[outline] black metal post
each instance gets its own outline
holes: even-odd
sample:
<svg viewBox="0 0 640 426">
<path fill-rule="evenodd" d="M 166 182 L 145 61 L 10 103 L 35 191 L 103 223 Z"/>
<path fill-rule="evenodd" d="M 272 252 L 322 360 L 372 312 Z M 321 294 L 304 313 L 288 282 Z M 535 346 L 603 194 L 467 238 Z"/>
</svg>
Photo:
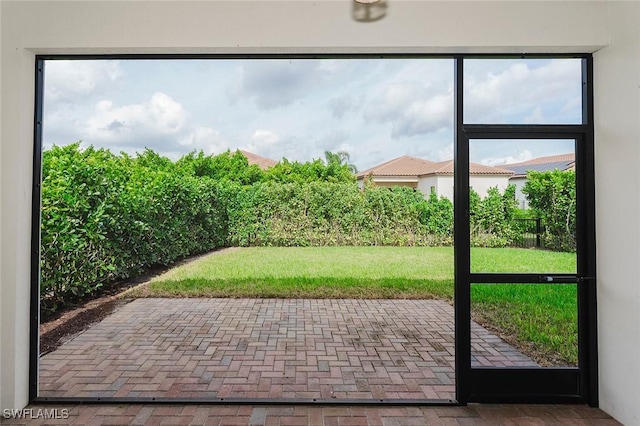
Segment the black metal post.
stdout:
<svg viewBox="0 0 640 426">
<path fill-rule="evenodd" d="M 577 243 L 582 250 L 578 260 L 578 273 L 583 277 L 583 281 L 578 285 L 578 333 L 579 349 L 578 358 L 581 376 L 581 394 L 591 406 L 598 406 L 598 366 L 597 321 L 596 246 L 595 199 L 595 168 L 594 163 L 595 157 L 593 125 L 594 121 L 593 86 L 593 59 L 590 55 L 582 60 L 583 79 L 583 122 L 587 128 L 585 135 L 576 148 L 576 183 L 579 189 L 576 208 L 579 233 L 576 235 Z"/>
<path fill-rule="evenodd" d="M 454 141 L 454 253 L 455 273 L 454 296 L 455 318 L 455 332 L 456 398 L 459 403 L 466 404 L 469 399 L 471 388 L 470 374 L 471 370 L 470 288 L 470 236 L 469 213 L 469 142 L 464 133 L 463 124 L 463 67 L 464 61 L 462 57 L 455 57 L 455 66 L 454 108 L 455 114 Z"/>
<path fill-rule="evenodd" d="M 34 401 L 38 395 L 39 333 L 40 317 L 40 248 L 41 216 L 41 191 L 42 169 L 42 140 L 44 81 L 44 60 L 36 57 L 35 78 L 34 141 L 32 187 L 31 255 L 30 298 L 30 332 L 29 339 L 30 343 L 29 356 L 29 400 Z"/>
</svg>

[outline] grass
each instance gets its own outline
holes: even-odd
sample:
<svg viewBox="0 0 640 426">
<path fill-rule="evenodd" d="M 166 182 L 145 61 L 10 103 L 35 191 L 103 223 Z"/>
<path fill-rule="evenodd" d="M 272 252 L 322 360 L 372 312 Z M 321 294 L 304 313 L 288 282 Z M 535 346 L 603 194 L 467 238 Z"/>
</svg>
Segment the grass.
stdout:
<svg viewBox="0 0 640 426">
<path fill-rule="evenodd" d="M 374 247 L 320 247 L 308 248 L 286 247 L 255 247 L 227 249 L 174 269 L 152 281 L 145 290 L 155 296 L 178 297 L 251 297 L 342 298 L 348 297 L 371 298 L 452 298 L 452 268 L 453 250 L 449 248 L 430 248 L 427 253 L 424 248 Z"/>
<path fill-rule="evenodd" d="M 255 247 L 228 249 L 213 253 L 176 268 L 154 279 L 145 286 L 134 290 L 133 295 L 139 297 L 242 297 L 327 298 L 438 298 L 453 301 L 453 249 L 448 247 Z M 526 352 L 543 364 L 562 365 L 575 365 L 577 361 L 577 316 L 575 286 L 527 285 L 504 284 L 496 285 L 472 284 L 472 307 L 474 318 Z M 472 271 L 477 272 L 558 273 L 575 271 L 575 254 L 522 249 L 500 249 L 472 248 Z"/>
<path fill-rule="evenodd" d="M 543 365 L 554 366 L 577 366 L 578 341 L 577 336 L 577 289 L 575 284 L 562 285 L 506 284 L 472 284 L 471 303 L 475 320 L 493 330 Z"/>
</svg>

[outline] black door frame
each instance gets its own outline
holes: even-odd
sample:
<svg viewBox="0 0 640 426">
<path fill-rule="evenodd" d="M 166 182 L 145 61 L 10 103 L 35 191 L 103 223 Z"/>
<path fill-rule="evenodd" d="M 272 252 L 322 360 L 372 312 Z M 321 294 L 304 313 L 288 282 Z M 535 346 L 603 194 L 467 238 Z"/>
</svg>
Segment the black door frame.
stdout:
<svg viewBox="0 0 640 426">
<path fill-rule="evenodd" d="M 454 207 L 456 346 L 456 399 L 463 404 L 470 402 L 525 402 L 536 403 L 585 402 L 593 406 L 598 406 L 596 311 L 595 201 L 593 121 L 592 58 L 588 56 L 582 59 L 583 95 L 583 125 L 465 125 L 463 118 L 463 94 L 464 58 L 457 56 L 455 81 L 456 113 L 454 160 L 455 164 Z M 471 366 L 471 283 L 542 283 L 541 274 L 483 274 L 471 272 L 470 252 L 469 197 L 469 142 L 473 139 L 575 139 L 576 155 L 576 172 L 577 274 L 553 274 L 554 286 L 577 282 L 578 328 L 578 368 L 480 368 Z"/>
</svg>

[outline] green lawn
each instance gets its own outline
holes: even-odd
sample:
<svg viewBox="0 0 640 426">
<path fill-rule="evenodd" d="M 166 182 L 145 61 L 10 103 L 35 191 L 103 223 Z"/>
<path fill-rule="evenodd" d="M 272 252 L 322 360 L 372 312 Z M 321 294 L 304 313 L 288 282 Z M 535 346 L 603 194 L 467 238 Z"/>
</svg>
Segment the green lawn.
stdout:
<svg viewBox="0 0 640 426">
<path fill-rule="evenodd" d="M 276 297 L 299 298 L 432 298 L 453 299 L 453 248 L 442 247 L 254 247 L 250 248 L 234 248 L 217 252 L 176 268 L 152 280 L 147 286 L 134 290 L 134 297 Z M 475 318 L 496 331 L 543 362 L 556 365 L 575 365 L 577 358 L 577 312 L 575 300 L 575 286 L 523 285 L 474 285 L 472 287 L 472 308 Z M 478 272 L 575 272 L 575 254 L 519 249 L 496 249 L 474 248 L 472 252 L 472 269 Z"/>
</svg>

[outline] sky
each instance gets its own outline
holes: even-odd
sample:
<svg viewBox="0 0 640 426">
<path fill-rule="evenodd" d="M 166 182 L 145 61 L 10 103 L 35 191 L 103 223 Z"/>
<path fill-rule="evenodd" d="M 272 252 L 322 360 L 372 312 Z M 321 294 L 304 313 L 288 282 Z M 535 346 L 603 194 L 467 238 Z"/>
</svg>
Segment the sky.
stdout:
<svg viewBox="0 0 640 426">
<path fill-rule="evenodd" d="M 453 59 L 420 59 L 385 58 L 381 59 L 125 60 L 47 60 L 45 66 L 44 116 L 44 148 L 82 141 L 82 145 L 108 148 L 113 152 L 137 153 L 149 148 L 174 160 L 194 150 L 212 154 L 242 149 L 276 160 L 307 161 L 324 157 L 324 151 L 346 151 L 358 169 L 362 170 L 403 155 L 409 155 L 433 161 L 451 160 L 453 155 Z M 471 59 L 465 61 L 464 122 L 478 124 L 576 124 L 581 122 L 581 61 L 574 59 L 535 60 Z M 535 157 L 573 152 L 573 142 L 548 141 L 473 142 L 470 148 L 471 161 L 490 165 L 497 165 L 527 160 Z"/>
</svg>

